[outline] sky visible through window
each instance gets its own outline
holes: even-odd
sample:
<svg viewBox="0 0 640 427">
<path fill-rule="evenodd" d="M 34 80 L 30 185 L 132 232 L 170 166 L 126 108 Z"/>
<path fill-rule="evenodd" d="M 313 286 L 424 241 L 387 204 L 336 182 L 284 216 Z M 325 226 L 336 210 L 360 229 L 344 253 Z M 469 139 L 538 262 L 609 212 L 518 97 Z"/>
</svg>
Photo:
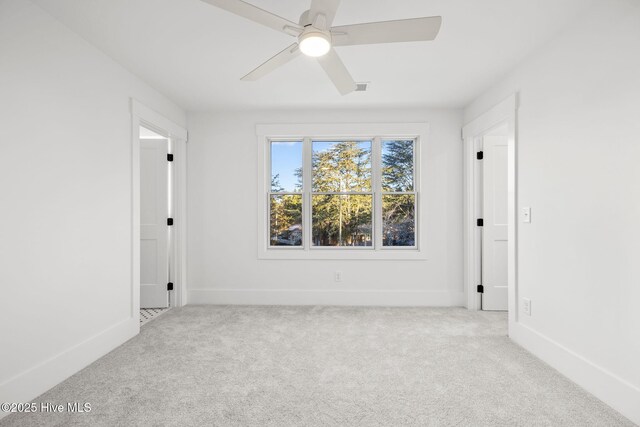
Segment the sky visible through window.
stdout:
<svg viewBox="0 0 640 427">
<path fill-rule="evenodd" d="M 302 141 L 273 141 L 271 144 L 271 165 L 272 191 L 291 192 L 299 191 L 299 178 L 296 173 L 302 166 Z M 335 141 L 313 141 L 313 153 L 326 152 L 334 147 L 336 143 Z M 361 141 L 356 144 L 363 151 L 370 152 L 371 148 L 371 141 Z"/>
<path fill-rule="evenodd" d="M 302 141 L 271 142 L 271 157 L 272 179 L 272 191 L 294 192 L 299 181 L 296 171 L 302 167 Z M 282 189 L 275 188 L 279 186 Z"/>
</svg>

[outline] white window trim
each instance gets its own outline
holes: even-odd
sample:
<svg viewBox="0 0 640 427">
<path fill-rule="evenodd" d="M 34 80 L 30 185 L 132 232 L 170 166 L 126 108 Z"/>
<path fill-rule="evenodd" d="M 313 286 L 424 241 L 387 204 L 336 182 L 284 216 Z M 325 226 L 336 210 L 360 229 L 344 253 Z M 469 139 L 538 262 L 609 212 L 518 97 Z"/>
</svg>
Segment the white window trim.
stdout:
<svg viewBox="0 0 640 427">
<path fill-rule="evenodd" d="M 427 185 L 423 181 L 425 175 L 421 169 L 427 164 L 426 157 L 429 128 L 428 123 L 359 123 L 355 124 L 340 123 L 336 124 L 256 124 L 258 151 L 258 259 L 291 260 L 427 260 L 426 202 L 428 198 L 425 192 Z M 417 248 L 383 247 L 376 245 L 376 249 L 368 248 L 309 248 L 307 244 L 300 248 L 269 248 L 268 194 L 271 178 L 269 150 L 267 148 L 270 141 L 280 139 L 290 140 L 295 139 L 302 140 L 306 137 L 316 139 L 338 140 L 343 139 L 361 139 L 365 137 L 385 139 L 416 139 L 415 150 L 416 163 L 414 168 L 416 200 L 416 226 Z M 310 230 L 308 222 L 310 215 L 310 201 L 304 199 L 303 223 L 304 243 L 309 242 Z M 377 209 L 374 209 L 374 226 L 381 229 L 381 220 L 378 216 Z M 303 151 L 303 164 L 307 164 L 311 154 L 309 149 Z M 311 174 L 310 167 L 304 168 L 306 184 L 310 182 Z M 376 232 L 374 238 L 381 241 L 382 237 L 381 232 Z M 380 153 L 373 153 L 375 162 Z M 305 192 L 303 197 L 309 197 L 310 192 Z M 379 178 L 374 176 L 374 186 Z"/>
</svg>

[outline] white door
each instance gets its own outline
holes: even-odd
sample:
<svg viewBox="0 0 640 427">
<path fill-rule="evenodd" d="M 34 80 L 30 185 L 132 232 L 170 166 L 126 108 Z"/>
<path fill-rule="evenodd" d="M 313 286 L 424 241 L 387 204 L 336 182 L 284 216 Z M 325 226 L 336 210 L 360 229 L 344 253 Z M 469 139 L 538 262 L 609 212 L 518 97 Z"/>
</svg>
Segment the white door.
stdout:
<svg viewBox="0 0 640 427">
<path fill-rule="evenodd" d="M 508 136 L 493 136 L 489 135 L 483 137 L 483 217 L 482 240 L 482 282 L 484 290 L 482 297 L 482 309 L 487 310 L 507 310 L 508 298 L 507 291 L 508 277 L 507 264 L 508 230 L 507 173 L 508 161 L 507 153 L 508 147 Z"/>
<path fill-rule="evenodd" d="M 169 306 L 169 294 L 167 287 L 169 280 L 169 231 L 167 223 L 168 213 L 168 162 L 167 158 L 168 148 L 168 141 L 164 139 L 146 139 L 140 141 L 141 146 L 140 155 L 140 202 L 141 232 L 140 258 L 141 262 L 140 275 L 140 304 L 141 308 L 157 308 Z"/>
</svg>

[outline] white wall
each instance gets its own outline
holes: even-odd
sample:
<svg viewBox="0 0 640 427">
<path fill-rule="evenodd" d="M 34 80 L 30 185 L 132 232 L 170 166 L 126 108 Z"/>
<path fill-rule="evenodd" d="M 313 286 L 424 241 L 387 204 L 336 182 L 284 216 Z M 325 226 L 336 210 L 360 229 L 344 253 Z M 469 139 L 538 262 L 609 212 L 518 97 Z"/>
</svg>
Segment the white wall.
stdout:
<svg viewBox="0 0 640 427">
<path fill-rule="evenodd" d="M 563 34 L 470 105 L 465 112 L 465 123 L 516 91 L 521 96 L 518 118 L 518 205 L 532 207 L 532 224 L 519 224 L 518 260 L 519 296 L 532 299 L 532 317 L 521 315 L 513 330 L 514 339 L 636 422 L 640 423 L 640 127 L 640 2 L 633 0 L 612 0 L 602 3 Z"/>
<path fill-rule="evenodd" d="M 189 114 L 188 172 L 189 236 L 189 303 L 325 304 L 420 305 L 462 305 L 462 146 L 460 133 L 462 118 L 462 111 L 420 110 L 372 111 L 302 111 Z M 257 260 L 257 154 L 256 123 L 311 123 L 416 122 L 429 122 L 431 130 L 426 148 L 429 160 L 422 170 L 422 190 L 427 199 L 428 261 L 357 261 Z M 343 273 L 343 282 L 334 282 L 334 270 Z"/>
<path fill-rule="evenodd" d="M 137 333 L 138 316 L 132 317 L 131 284 L 131 123 L 129 97 L 133 97 L 182 125 L 186 118 L 183 111 L 30 2 L 22 0 L 3 0 L 0 4 L 0 137 L 2 160 L 0 171 L 0 259 L 2 306 L 0 313 L 0 402 L 27 402 Z"/>
</svg>

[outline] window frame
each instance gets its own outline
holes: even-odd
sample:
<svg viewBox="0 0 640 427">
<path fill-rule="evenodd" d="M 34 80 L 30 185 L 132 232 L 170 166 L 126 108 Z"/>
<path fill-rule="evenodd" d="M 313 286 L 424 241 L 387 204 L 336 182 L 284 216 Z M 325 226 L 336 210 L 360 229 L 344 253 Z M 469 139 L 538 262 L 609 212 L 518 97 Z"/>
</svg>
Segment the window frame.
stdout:
<svg viewBox="0 0 640 427">
<path fill-rule="evenodd" d="M 364 123 L 352 124 L 340 123 L 338 124 L 257 124 L 256 129 L 258 148 L 258 259 L 334 259 L 387 260 L 391 259 L 410 260 L 427 260 L 425 222 L 424 186 L 421 179 L 429 127 L 428 123 Z M 346 140 L 371 141 L 372 147 L 371 183 L 372 187 L 370 192 L 344 192 L 327 194 L 347 194 L 351 195 L 368 194 L 372 195 L 372 246 L 312 246 L 312 195 L 326 193 L 312 193 L 312 142 L 314 141 L 342 141 Z M 411 247 L 403 246 L 383 246 L 382 200 L 383 195 L 413 194 L 415 198 L 415 209 L 414 220 L 416 245 Z M 284 195 L 287 194 L 302 194 L 302 216 L 303 237 L 301 246 L 270 246 L 270 202 L 272 195 Z M 382 142 L 389 140 L 414 140 L 413 192 L 390 192 L 382 190 Z M 271 142 L 302 141 L 303 188 L 301 192 L 271 192 Z"/>
</svg>

